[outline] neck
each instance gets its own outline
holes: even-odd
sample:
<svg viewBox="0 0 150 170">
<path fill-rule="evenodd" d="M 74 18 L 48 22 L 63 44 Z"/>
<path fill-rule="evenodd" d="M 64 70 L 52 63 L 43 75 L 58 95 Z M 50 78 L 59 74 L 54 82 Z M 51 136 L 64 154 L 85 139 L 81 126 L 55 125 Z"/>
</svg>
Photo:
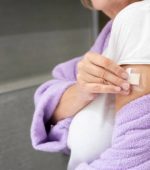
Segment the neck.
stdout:
<svg viewBox="0 0 150 170">
<path fill-rule="evenodd" d="M 135 2 L 142 1 L 140 0 L 130 0 L 125 3 L 120 3 L 116 5 L 117 4 L 113 5 L 115 4 L 110 4 L 110 6 L 104 9 L 103 8 L 103 13 L 104 13 L 109 17 L 112 19 L 114 19 L 117 14 L 124 8 L 130 4 L 134 3 Z"/>
</svg>

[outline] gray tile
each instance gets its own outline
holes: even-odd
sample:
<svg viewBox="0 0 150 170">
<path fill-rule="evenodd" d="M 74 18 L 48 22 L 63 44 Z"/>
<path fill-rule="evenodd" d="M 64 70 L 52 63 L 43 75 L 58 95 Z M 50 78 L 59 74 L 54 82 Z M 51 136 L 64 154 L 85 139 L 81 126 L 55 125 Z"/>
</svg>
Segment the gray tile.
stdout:
<svg viewBox="0 0 150 170">
<path fill-rule="evenodd" d="M 53 1 L 47 0 L 0 0 L 0 68 L 0 84 L 5 81 L 10 81 L 15 79 L 19 79 L 23 77 L 35 76 L 39 74 L 49 73 L 56 64 L 67 60 L 75 57 L 81 55 L 86 52 L 93 43 L 92 24 L 92 14 L 88 10 L 84 9 L 79 1 L 61 0 L 57 0 Z"/>
</svg>

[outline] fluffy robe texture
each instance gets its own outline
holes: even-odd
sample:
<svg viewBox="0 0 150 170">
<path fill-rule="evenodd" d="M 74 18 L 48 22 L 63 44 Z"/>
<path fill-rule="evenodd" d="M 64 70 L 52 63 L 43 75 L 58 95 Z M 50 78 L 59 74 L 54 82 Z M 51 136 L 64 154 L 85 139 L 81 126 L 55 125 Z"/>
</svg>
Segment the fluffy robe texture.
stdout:
<svg viewBox="0 0 150 170">
<path fill-rule="evenodd" d="M 84 162 L 79 165 L 75 170 L 149 170 L 150 168 L 150 94 L 149 94 L 135 100 L 131 102 L 126 105 L 115 114 L 117 114 L 116 118 L 114 131 L 113 134 L 112 144 L 111 148 L 107 149 L 104 153 L 100 155 L 99 159 L 95 160 L 89 164 Z"/>
</svg>

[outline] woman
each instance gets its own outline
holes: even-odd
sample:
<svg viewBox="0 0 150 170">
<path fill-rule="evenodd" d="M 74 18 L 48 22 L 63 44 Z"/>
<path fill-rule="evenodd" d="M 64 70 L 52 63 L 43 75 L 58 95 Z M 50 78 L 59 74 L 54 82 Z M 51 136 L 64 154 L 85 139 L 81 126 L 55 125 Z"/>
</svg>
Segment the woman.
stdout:
<svg viewBox="0 0 150 170">
<path fill-rule="evenodd" d="M 117 113 L 115 126 L 112 138 L 113 138 L 112 145 L 104 154 L 100 155 L 100 158 L 88 164 L 84 162 L 79 165 L 75 170 L 87 169 L 91 170 L 98 169 L 109 169 L 118 170 L 122 168 L 127 169 L 138 169 L 149 168 L 148 149 L 149 145 L 143 146 L 139 144 L 137 138 L 145 144 L 149 143 L 144 135 L 149 135 L 149 127 L 145 125 L 146 119 L 143 114 L 150 111 L 149 105 L 150 97 L 144 95 L 149 94 L 150 90 L 149 86 L 150 82 L 148 77 L 149 65 L 145 65 L 150 63 L 149 50 L 145 43 L 150 42 L 150 38 L 149 35 L 145 36 L 148 32 L 149 24 L 149 0 L 138 3 L 132 0 L 92 0 L 90 4 L 95 10 L 101 10 L 112 19 L 105 27 L 98 37 L 95 43 L 88 53 L 83 56 L 70 60 L 55 67 L 52 73 L 55 78 L 45 83 L 38 88 L 34 96 L 36 109 L 34 115 L 31 130 L 31 135 L 33 147 L 40 150 L 52 152 L 56 152 L 61 151 L 68 154 L 70 152 L 67 147 L 66 140 L 67 142 L 68 129 L 74 115 L 93 100 L 101 93 L 114 93 L 116 97 L 116 102 L 114 103 Z M 140 91 L 135 88 L 131 89 L 129 84 L 127 81 L 127 76 L 124 68 L 128 68 L 128 67 L 136 69 L 142 76 L 142 86 L 140 83 Z M 144 134 L 142 133 L 136 132 L 136 138 L 132 138 L 134 129 L 138 128 L 138 123 L 134 124 L 139 120 L 143 121 L 144 127 L 146 130 Z M 106 54 L 108 54 L 112 57 L 108 58 L 100 55 L 106 50 Z M 133 141 L 136 142 L 137 149 L 133 150 Z M 48 121 L 51 117 L 51 131 L 49 128 L 50 126 Z M 129 139 L 126 139 L 126 132 L 128 132 Z M 133 29 L 135 24 L 137 26 L 135 30 Z M 147 54 L 142 58 L 143 53 Z M 126 112 L 131 113 L 130 117 Z M 127 19 L 130 15 L 131 20 Z M 132 3 L 137 5 L 128 5 Z M 132 50 L 132 56 L 129 55 Z M 108 53 L 106 48 L 108 45 Z M 128 123 L 127 127 L 124 123 Z M 143 102 L 145 103 L 143 108 Z M 142 96 L 144 97 L 137 99 Z"/>
</svg>

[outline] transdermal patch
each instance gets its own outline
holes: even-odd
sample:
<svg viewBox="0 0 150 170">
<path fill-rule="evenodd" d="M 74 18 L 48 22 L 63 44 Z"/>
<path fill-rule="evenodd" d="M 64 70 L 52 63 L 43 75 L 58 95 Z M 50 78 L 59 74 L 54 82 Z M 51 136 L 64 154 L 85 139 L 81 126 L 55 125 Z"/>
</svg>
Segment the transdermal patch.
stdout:
<svg viewBox="0 0 150 170">
<path fill-rule="evenodd" d="M 134 70 L 131 68 L 127 68 L 126 70 L 129 76 L 128 81 L 131 85 L 137 85 L 137 87 L 140 83 L 140 73 L 136 73 L 132 71 Z"/>
</svg>

